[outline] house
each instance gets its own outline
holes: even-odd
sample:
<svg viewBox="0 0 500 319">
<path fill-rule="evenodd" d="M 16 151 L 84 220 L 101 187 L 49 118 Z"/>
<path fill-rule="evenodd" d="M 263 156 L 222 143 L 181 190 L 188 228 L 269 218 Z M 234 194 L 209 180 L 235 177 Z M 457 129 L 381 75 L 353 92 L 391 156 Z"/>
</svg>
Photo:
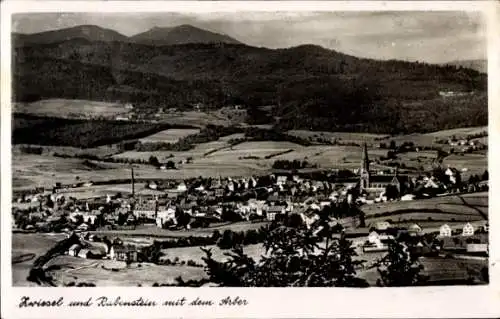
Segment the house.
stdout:
<svg viewBox="0 0 500 319">
<path fill-rule="evenodd" d="M 470 236 L 474 235 L 475 229 L 474 231 L 474 227 L 469 223 L 466 223 L 463 228 L 462 232 L 462 236 Z"/>
<path fill-rule="evenodd" d="M 440 236 L 443 237 L 451 237 L 452 233 L 451 227 L 449 225 L 445 224 L 440 227 Z"/>
<path fill-rule="evenodd" d="M 391 224 L 387 221 L 383 221 L 385 222 L 377 222 L 375 225 L 375 229 L 377 229 L 379 231 L 384 231 L 390 228 L 391 228 Z"/>
<path fill-rule="evenodd" d="M 167 221 L 172 220 L 176 225 L 175 213 L 176 211 L 174 206 L 170 207 L 166 210 L 162 210 L 158 212 L 156 220 L 156 223 L 157 227 L 162 227 Z"/>
<path fill-rule="evenodd" d="M 422 228 L 417 224 L 413 224 L 409 226 L 408 230 L 409 234 L 414 236 L 419 235 L 422 233 Z"/>
<path fill-rule="evenodd" d="M 187 187 L 185 183 L 183 182 L 181 182 L 177 187 L 177 191 L 182 192 L 183 192 L 187 191 Z"/>
<path fill-rule="evenodd" d="M 402 201 L 409 201 L 414 200 L 416 196 L 412 194 L 405 194 L 407 195 L 403 195 L 400 199 Z"/>
<path fill-rule="evenodd" d="M 220 198 L 224 196 L 224 189 L 220 188 L 216 189 L 215 190 L 215 194 L 214 192 L 215 197 Z"/>
<path fill-rule="evenodd" d="M 278 185 L 282 185 L 286 184 L 288 177 L 285 175 L 279 175 L 278 177 L 277 175 L 276 184 Z"/>
<path fill-rule="evenodd" d="M 381 235 L 375 231 L 373 231 L 368 235 L 367 240 L 363 245 L 363 251 L 366 252 L 376 252 L 387 251 L 388 249 L 387 241 L 393 239 L 393 237 L 391 236 L 385 235 Z"/>
<path fill-rule="evenodd" d="M 70 256 L 76 256 L 74 257 L 78 256 L 78 253 L 81 248 L 81 246 L 77 244 L 73 244 L 68 250 L 67 254 Z"/>
<path fill-rule="evenodd" d="M 78 253 L 77 257 L 88 259 L 91 254 L 89 250 L 90 249 L 81 249 Z"/>
<path fill-rule="evenodd" d="M 156 182 L 152 181 L 154 182 L 150 182 L 148 185 L 148 188 L 155 190 L 158 188 L 158 184 L 157 186 Z"/>
<path fill-rule="evenodd" d="M 112 246 L 109 253 L 110 259 L 111 259 L 119 261 L 132 262 L 136 262 L 138 259 L 138 253 L 135 247 L 134 246 L 112 245 Z"/>
<path fill-rule="evenodd" d="M 79 231 L 87 231 L 89 227 L 89 225 L 85 223 L 83 223 L 81 224 L 77 227 L 78 232 Z"/>
<path fill-rule="evenodd" d="M 159 208 L 158 207 L 158 202 L 155 200 L 150 200 L 148 201 L 144 201 L 136 204 L 133 211 L 133 215 L 137 218 L 140 218 L 155 219 Z"/>
<path fill-rule="evenodd" d="M 93 214 L 86 214 L 82 216 L 85 223 L 92 225 L 94 225 L 97 218 L 97 215 Z"/>
<path fill-rule="evenodd" d="M 266 212 L 267 219 L 271 221 L 275 220 L 277 215 L 284 215 L 286 212 L 286 207 L 282 205 L 278 205 L 274 206 L 270 206 L 265 210 Z"/>
</svg>

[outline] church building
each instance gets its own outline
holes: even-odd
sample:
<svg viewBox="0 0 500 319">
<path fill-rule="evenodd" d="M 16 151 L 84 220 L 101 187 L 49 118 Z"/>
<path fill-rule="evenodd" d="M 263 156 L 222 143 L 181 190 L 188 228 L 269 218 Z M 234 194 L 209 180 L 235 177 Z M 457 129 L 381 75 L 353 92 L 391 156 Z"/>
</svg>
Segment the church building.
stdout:
<svg viewBox="0 0 500 319">
<path fill-rule="evenodd" d="M 384 192 L 387 186 L 392 185 L 396 187 L 400 195 L 409 187 L 409 183 L 410 181 L 408 176 L 399 175 L 397 169 L 394 175 L 385 175 L 373 174 L 370 170 L 370 161 L 368 156 L 368 152 L 366 142 L 363 147 L 362 159 L 360 171 L 359 189 L 361 193 L 380 193 Z"/>
</svg>

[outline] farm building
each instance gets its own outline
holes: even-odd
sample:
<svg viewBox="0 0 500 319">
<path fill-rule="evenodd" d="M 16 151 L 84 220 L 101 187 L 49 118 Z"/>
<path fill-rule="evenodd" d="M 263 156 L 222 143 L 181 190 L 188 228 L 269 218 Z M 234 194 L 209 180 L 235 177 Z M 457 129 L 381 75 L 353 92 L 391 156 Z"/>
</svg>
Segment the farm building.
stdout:
<svg viewBox="0 0 500 319">
<path fill-rule="evenodd" d="M 77 256 L 81 258 L 89 258 L 89 257 L 91 254 L 89 249 L 82 249 L 78 252 Z"/>
<path fill-rule="evenodd" d="M 68 250 L 67 254 L 70 256 L 75 256 L 75 257 L 77 256 L 79 251 L 81 247 L 81 246 L 77 244 L 73 244 Z"/>
<path fill-rule="evenodd" d="M 181 182 L 183 183 L 180 183 L 177 187 L 177 191 L 182 192 L 183 192 L 187 191 L 187 187 L 185 183 Z"/>
<path fill-rule="evenodd" d="M 131 246 L 116 245 L 112 245 L 112 246 L 109 253 L 110 259 L 119 261 L 132 262 L 136 262 L 138 259 L 138 253 L 135 247 Z"/>
<path fill-rule="evenodd" d="M 382 221 L 384 222 L 377 222 L 374 227 L 379 231 L 384 231 L 390 228 L 391 228 L 391 224 L 387 221 Z"/>
<path fill-rule="evenodd" d="M 474 227 L 469 223 L 466 223 L 463 228 L 462 232 L 462 236 L 470 236 L 474 235 L 475 229 L 474 231 Z"/>
<path fill-rule="evenodd" d="M 266 213 L 267 219 L 271 221 L 275 220 L 277 215 L 284 215 L 286 212 L 286 207 L 281 205 L 276 205 L 278 206 L 270 206 L 265 209 Z"/>
<path fill-rule="evenodd" d="M 144 201 L 139 203 L 135 205 L 133 212 L 133 215 L 137 218 L 142 218 L 155 219 L 158 211 L 158 202 L 155 200 L 151 200 L 147 201 Z"/>
<path fill-rule="evenodd" d="M 450 226 L 446 224 L 445 224 L 440 227 L 440 236 L 443 237 L 450 237 L 452 235 L 452 231 Z"/>
<path fill-rule="evenodd" d="M 158 227 L 162 227 L 168 220 L 172 220 L 175 221 L 175 207 L 169 207 L 168 209 L 159 211 L 158 212 L 156 219 L 157 228 Z"/>
<path fill-rule="evenodd" d="M 413 224 L 408 228 L 408 232 L 412 235 L 418 235 L 422 233 L 422 228 L 417 224 Z"/>
</svg>

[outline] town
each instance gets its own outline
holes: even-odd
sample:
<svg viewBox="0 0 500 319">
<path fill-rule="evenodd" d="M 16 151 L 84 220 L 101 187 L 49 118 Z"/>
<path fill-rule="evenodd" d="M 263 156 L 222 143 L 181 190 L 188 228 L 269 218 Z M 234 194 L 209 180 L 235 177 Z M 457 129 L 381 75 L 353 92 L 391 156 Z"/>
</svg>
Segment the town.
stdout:
<svg viewBox="0 0 500 319">
<path fill-rule="evenodd" d="M 488 256 L 488 218 L 483 215 L 440 222 L 438 217 L 435 222 L 430 212 L 425 220 L 396 220 L 384 211 L 384 207 L 401 202 L 422 202 L 484 193 L 488 191 L 488 173 L 462 181 L 459 170 L 449 167 L 445 169 L 438 167 L 424 175 L 408 174 L 397 169 L 380 171 L 371 169 L 366 143 L 360 150 L 360 168 L 353 170 L 334 170 L 312 173 L 274 173 L 269 175 L 242 177 L 195 178 L 187 180 L 166 180 L 150 181 L 143 185 L 135 181 L 133 167 L 131 173 L 129 194 L 116 193 L 88 199 L 77 199 L 69 195 L 81 188 L 91 188 L 93 183 L 83 183 L 79 186 L 57 184 L 49 191 L 27 194 L 19 194 L 14 198 L 13 211 L 14 231 L 49 233 L 77 234 L 82 242 L 70 246 L 63 254 L 84 259 L 108 259 L 127 263 L 153 262 L 161 263 L 160 258 L 152 259 L 146 251 L 148 244 L 121 239 L 120 233 L 126 234 L 143 228 L 146 235 L 153 227 L 173 233 L 184 233 L 198 229 L 209 229 L 215 225 L 227 224 L 244 225 L 265 225 L 271 223 L 287 221 L 313 229 L 323 215 L 331 216 L 331 226 L 353 239 L 362 254 L 380 254 L 388 251 L 388 242 L 395 239 L 415 242 L 420 254 L 434 256 L 458 256 L 462 258 L 484 258 Z M 217 230 L 201 244 L 234 247 L 235 243 L 224 244 L 226 234 L 220 234 Z M 138 188 L 154 190 L 156 194 L 144 195 L 135 194 Z M 372 214 L 370 207 L 381 207 L 379 214 Z M 197 262 L 191 261 L 188 265 L 198 266 Z M 253 243 L 259 243 L 259 239 L 249 240 Z M 198 245 L 184 243 L 179 246 Z"/>
<path fill-rule="evenodd" d="M 15 286 L 99 287 L 103 286 L 140 287 L 382 287 L 442 285 L 484 285 L 489 283 L 488 77 L 484 61 L 467 65 L 461 55 L 467 45 L 451 50 L 440 47 L 443 41 L 428 42 L 419 34 L 391 39 L 395 31 L 413 32 L 421 29 L 437 35 L 427 17 L 417 21 L 418 27 L 406 23 L 415 19 L 413 13 L 403 20 L 392 14 L 353 13 L 351 18 L 327 14 L 318 18 L 330 26 L 328 32 L 302 31 L 302 15 L 293 16 L 273 42 L 262 37 L 278 29 L 263 25 L 283 22 L 279 19 L 262 19 L 262 28 L 250 28 L 239 20 L 226 29 L 228 14 L 215 17 L 211 27 L 202 13 L 194 15 L 206 24 L 195 26 L 195 19 L 176 24 L 158 14 L 164 26 L 151 25 L 151 21 L 134 14 L 114 25 L 107 17 L 98 24 L 63 25 L 55 31 L 41 19 L 16 21 L 12 35 L 12 194 L 10 218 L 12 230 L 12 278 Z M 352 26 L 340 27 L 358 15 L 361 22 L 375 19 L 382 28 L 388 21 L 399 27 L 385 30 L 388 41 L 351 35 Z M 442 19 L 456 25 L 457 16 L 443 14 Z M 348 37 L 337 43 L 330 35 L 344 33 Z M 456 27 L 473 27 L 469 18 Z M 354 28 L 373 25 L 362 22 Z M 227 305 L 241 302 L 230 299 Z"/>
</svg>

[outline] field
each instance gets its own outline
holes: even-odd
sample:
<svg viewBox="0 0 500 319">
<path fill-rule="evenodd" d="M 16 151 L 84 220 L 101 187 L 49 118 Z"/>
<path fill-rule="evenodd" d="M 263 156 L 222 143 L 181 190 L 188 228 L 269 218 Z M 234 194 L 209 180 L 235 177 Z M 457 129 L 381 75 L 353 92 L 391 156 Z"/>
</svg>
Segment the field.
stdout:
<svg viewBox="0 0 500 319">
<path fill-rule="evenodd" d="M 103 157 L 111 156 L 121 151 L 115 146 L 110 146 L 108 145 L 91 148 L 87 148 L 83 149 L 75 147 L 65 146 L 45 146 L 27 145 L 21 144 L 19 145 L 12 145 L 12 153 L 17 155 L 24 154 L 29 154 L 31 148 L 41 148 L 42 151 L 40 155 L 61 155 L 73 157 L 74 156 L 81 156 L 86 155 L 90 156 Z"/>
<path fill-rule="evenodd" d="M 105 180 L 117 178 L 130 178 L 130 170 L 119 164 L 107 163 L 99 163 L 99 168 L 93 166 L 91 167 L 85 164 L 85 160 L 80 159 L 64 158 L 50 156 L 21 154 L 13 154 L 12 162 L 13 188 L 19 188 L 40 186 L 47 187 L 53 186 L 56 182 L 67 183 L 75 183 L 79 181 L 88 181 Z M 79 177 L 78 181 L 75 177 Z"/>
<path fill-rule="evenodd" d="M 473 174 L 482 175 L 484 171 L 488 169 L 488 158 L 486 155 L 476 154 L 467 154 L 459 155 L 455 154 L 447 157 L 443 160 L 443 165 L 448 166 L 454 167 L 460 170 L 465 169 L 467 170 L 462 175 L 467 176 Z"/>
<path fill-rule="evenodd" d="M 145 143 L 153 143 L 157 142 L 168 143 L 177 143 L 180 139 L 190 135 L 196 134 L 200 132 L 200 129 L 168 129 L 163 131 L 162 131 L 149 136 L 143 138 L 138 141 Z"/>
<path fill-rule="evenodd" d="M 61 234 L 49 235 L 51 234 L 30 234 L 12 233 L 12 278 L 14 286 L 35 286 L 37 285 L 26 280 L 27 277 L 34 261 L 38 256 L 45 254 L 48 249 L 53 246 L 59 241 L 65 238 L 65 235 Z M 15 261 L 21 261 L 19 262 L 13 262 Z"/>
<path fill-rule="evenodd" d="M 400 135 L 392 136 L 382 140 L 381 140 L 376 143 L 385 143 L 388 145 L 391 141 L 395 141 L 398 145 L 404 142 L 412 142 L 416 145 L 421 146 L 437 146 L 442 147 L 446 149 L 445 145 L 436 143 L 437 140 L 447 139 L 453 136 L 457 138 L 464 138 L 468 135 L 483 133 L 488 131 L 488 126 L 478 126 L 479 127 L 456 128 L 458 129 L 444 130 L 422 134 L 416 134 Z"/>
<path fill-rule="evenodd" d="M 190 267 L 184 266 L 160 266 L 148 263 L 133 264 L 128 267 L 119 262 L 104 260 L 96 260 L 67 256 L 58 256 L 49 262 L 48 266 L 55 270 L 50 272 L 55 279 L 57 285 L 60 286 L 73 282 L 78 283 L 82 282 L 87 283 L 94 283 L 97 287 L 108 286 L 119 286 L 123 287 L 146 286 L 151 286 L 155 283 L 174 283 L 176 277 L 181 276 L 186 280 L 203 277 L 204 273 L 203 268 Z"/>
<path fill-rule="evenodd" d="M 390 219 L 395 224 L 407 225 L 416 222 L 423 227 L 437 228 L 444 223 L 460 224 L 461 225 L 466 222 L 482 221 L 488 219 L 488 193 L 475 193 L 471 194 L 446 196 L 412 201 L 403 201 L 366 205 L 362 206 L 361 208 L 365 214 L 367 226 Z"/>
<path fill-rule="evenodd" d="M 14 112 L 37 115 L 74 118 L 89 118 L 104 117 L 108 118 L 129 112 L 128 111 L 123 104 L 117 103 L 100 102 L 96 101 L 82 100 L 54 99 L 49 99 L 28 103 L 16 103 L 14 106 Z"/>
<path fill-rule="evenodd" d="M 320 138 L 327 139 L 331 141 L 336 140 L 341 143 L 356 143 L 361 145 L 365 142 L 369 144 L 374 143 L 377 139 L 382 139 L 388 136 L 384 134 L 359 133 L 341 132 L 328 132 L 318 131 L 296 130 L 289 130 L 288 134 L 299 137 L 307 139 L 313 139 Z"/>
<path fill-rule="evenodd" d="M 73 158 L 64 158 L 42 155 L 14 154 L 12 159 L 13 189 L 25 189 L 37 187 L 53 187 L 56 182 L 60 182 L 64 184 L 72 184 L 80 181 L 104 181 L 120 179 L 130 179 L 130 166 L 125 164 L 98 162 L 90 167 L 86 164 L 85 160 Z M 148 165 L 134 165 L 135 178 L 140 179 L 156 180 L 163 179 L 179 179 L 192 178 L 200 176 L 249 176 L 266 172 L 255 165 L 249 165 L 244 163 L 234 162 L 203 163 L 194 161 L 194 163 L 178 165 L 178 169 L 160 170 Z M 152 153 L 148 153 L 148 158 Z"/>
<path fill-rule="evenodd" d="M 186 261 L 192 260 L 199 264 L 204 264 L 203 259 L 201 259 L 207 255 L 198 247 L 183 247 L 179 248 L 175 248 L 163 249 L 162 252 L 164 255 L 159 259 L 162 260 L 168 259 L 172 260 L 177 257 L 181 261 Z M 255 244 L 253 245 L 248 245 L 243 247 L 243 250 L 247 255 L 256 260 L 260 260 L 261 256 L 265 254 L 265 250 L 262 244 Z M 220 261 L 229 259 L 226 254 L 230 252 L 230 250 L 223 250 L 218 247 L 214 245 L 203 247 L 209 249 L 210 249 L 213 255 L 213 258 Z"/>
<path fill-rule="evenodd" d="M 169 123 L 173 125 L 185 125 L 202 128 L 209 124 L 226 126 L 239 124 L 238 117 L 230 118 L 218 112 L 187 111 L 183 112 L 167 112 L 163 114 L 156 118 L 162 122 Z"/>
<path fill-rule="evenodd" d="M 212 235 L 213 231 L 217 230 L 222 233 L 224 230 L 229 229 L 235 231 L 244 231 L 252 229 L 257 229 L 268 224 L 267 222 L 257 222 L 253 223 L 249 222 L 245 222 L 229 223 L 212 224 L 211 227 L 186 230 L 174 230 L 162 229 L 152 225 L 147 225 L 139 226 L 133 230 L 122 230 L 124 231 L 116 230 L 101 230 L 92 232 L 98 235 L 114 236 L 118 236 L 121 238 L 141 238 L 149 240 L 153 238 L 173 238 L 177 237 L 200 236 L 208 237 Z"/>
</svg>

